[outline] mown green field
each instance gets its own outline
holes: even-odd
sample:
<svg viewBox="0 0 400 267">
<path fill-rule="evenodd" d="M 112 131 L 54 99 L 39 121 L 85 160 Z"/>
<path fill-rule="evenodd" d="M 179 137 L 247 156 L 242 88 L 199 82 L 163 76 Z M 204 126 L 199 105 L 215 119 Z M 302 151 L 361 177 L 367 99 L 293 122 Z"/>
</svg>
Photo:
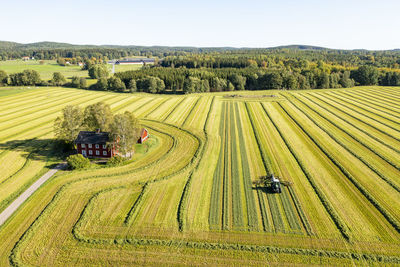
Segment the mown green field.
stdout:
<svg viewBox="0 0 400 267">
<path fill-rule="evenodd" d="M 53 137 L 53 122 L 65 105 L 74 104 L 84 106 L 101 101 L 110 104 L 113 112 L 133 111 L 155 140 L 148 151 L 141 149 L 132 163 L 120 167 L 75 171 L 60 171 L 40 188 L 0 229 L 0 266 L 66 266 L 111 265 L 121 266 L 142 265 L 293 265 L 298 264 L 355 265 L 400 264 L 400 89 L 387 87 L 363 87 L 347 89 L 300 91 L 234 92 L 245 97 L 224 97 L 225 93 L 173 96 L 142 94 L 121 94 L 49 87 L 22 90 L 0 89 L 0 212 L 59 159 L 54 154 L 50 141 Z M 281 194 L 273 194 L 266 188 L 257 186 L 252 182 L 273 173 L 292 184 L 284 187 Z M 264 97 L 273 94 L 278 97 Z"/>
<path fill-rule="evenodd" d="M 8 60 L 6 61 L 0 61 L 0 70 L 4 70 L 8 74 L 20 72 L 27 69 L 36 70 L 40 75 L 42 80 L 50 80 L 54 72 L 59 72 L 63 74 L 65 78 L 70 78 L 74 76 L 83 77 L 88 78 L 88 72 L 80 69 L 82 68 L 76 65 L 72 66 L 61 66 L 54 60 L 44 60 L 44 64 L 40 64 L 40 60 L 31 60 L 27 61 L 17 60 Z"/>
<path fill-rule="evenodd" d="M 50 80 L 52 77 L 54 72 L 58 72 L 62 73 L 65 78 L 69 79 L 75 76 L 89 78 L 87 70 L 82 70 L 80 66 L 75 65 L 65 66 L 61 66 L 54 60 L 43 60 L 44 64 L 40 64 L 40 60 L 30 60 L 26 61 L 20 60 L 8 60 L 6 61 L 0 61 L 0 70 L 4 70 L 8 74 L 20 72 L 27 69 L 36 70 L 40 75 L 42 80 Z M 140 69 L 143 65 L 115 65 L 115 72 L 119 72 Z M 112 67 L 111 65 L 107 65 L 111 71 Z M 89 84 L 96 82 L 90 80 Z"/>
</svg>

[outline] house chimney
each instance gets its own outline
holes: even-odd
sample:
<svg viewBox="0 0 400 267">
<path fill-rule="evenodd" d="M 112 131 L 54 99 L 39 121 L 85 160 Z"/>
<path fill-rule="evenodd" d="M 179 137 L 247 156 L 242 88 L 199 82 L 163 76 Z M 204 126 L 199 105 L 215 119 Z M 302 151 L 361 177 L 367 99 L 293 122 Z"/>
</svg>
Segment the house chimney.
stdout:
<svg viewBox="0 0 400 267">
<path fill-rule="evenodd" d="M 96 131 L 96 133 L 100 133 L 100 128 L 97 128 Z"/>
</svg>

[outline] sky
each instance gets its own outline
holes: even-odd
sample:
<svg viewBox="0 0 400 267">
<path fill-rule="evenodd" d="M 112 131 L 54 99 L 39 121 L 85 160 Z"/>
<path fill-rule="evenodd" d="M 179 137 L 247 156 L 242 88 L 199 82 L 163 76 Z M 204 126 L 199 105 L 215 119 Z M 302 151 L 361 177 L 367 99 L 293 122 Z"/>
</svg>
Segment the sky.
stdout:
<svg viewBox="0 0 400 267">
<path fill-rule="evenodd" d="M 400 0 L 337 0 L 333 1 L 321 0 L 263 0 L 205 0 L 199 1 L 169 0 L 165 1 L 155 0 L 142 1 L 130 0 L 34 0 L 2 1 L 0 19 L 0 40 L 24 43 L 50 41 L 83 44 L 145 45 L 216 47 L 226 46 L 235 47 L 268 47 L 295 44 L 313 45 L 339 49 L 359 49 L 380 50 L 400 48 Z"/>
</svg>

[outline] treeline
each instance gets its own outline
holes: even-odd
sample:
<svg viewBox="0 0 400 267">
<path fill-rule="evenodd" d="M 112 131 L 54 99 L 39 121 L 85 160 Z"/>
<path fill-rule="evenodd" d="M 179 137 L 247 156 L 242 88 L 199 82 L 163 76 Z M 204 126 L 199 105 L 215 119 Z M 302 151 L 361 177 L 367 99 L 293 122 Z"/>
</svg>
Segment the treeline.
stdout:
<svg viewBox="0 0 400 267">
<path fill-rule="evenodd" d="M 177 67 L 184 66 L 187 68 L 243 68 L 252 66 L 256 63 L 260 67 L 283 64 L 290 65 L 314 64 L 319 61 L 322 61 L 333 66 L 337 65 L 345 68 L 352 67 L 358 67 L 364 65 L 369 65 L 381 68 L 400 69 L 400 50 L 377 51 L 357 50 L 338 50 L 307 46 L 296 46 L 269 48 L 207 48 L 185 47 L 170 47 L 156 46 L 152 47 L 138 46 L 104 46 L 76 45 L 46 42 L 25 45 L 14 43 L 0 42 L 0 60 L 19 59 L 25 56 L 33 57 L 40 60 L 48 59 L 55 60 L 59 58 L 80 58 L 81 60 L 94 58 L 105 61 L 111 59 L 116 59 L 133 56 L 150 57 L 155 57 L 163 59 L 162 66 L 167 67 Z"/>
<path fill-rule="evenodd" d="M 318 51 L 314 50 L 300 50 L 278 49 L 276 50 L 269 50 L 261 54 L 254 51 L 247 53 L 232 53 L 228 54 L 224 53 L 208 54 L 192 54 L 185 56 L 169 56 L 164 58 L 160 64 L 164 67 L 208 68 L 234 68 L 257 67 L 279 67 L 302 69 L 316 66 L 321 61 L 333 69 L 348 69 L 355 68 L 359 66 L 368 65 L 380 68 L 385 68 L 400 69 L 400 52 L 391 52 L 387 51 L 375 52 L 366 51 L 362 52 L 353 51 L 327 50 Z"/>
<path fill-rule="evenodd" d="M 215 92 L 239 90 L 257 90 L 280 89 L 294 90 L 299 89 L 332 88 L 350 87 L 354 86 L 354 82 L 349 71 L 340 71 L 328 73 L 317 69 L 297 72 L 284 70 L 272 70 L 256 68 L 252 68 L 236 69 L 232 68 L 218 69 L 197 69 L 175 68 L 163 68 L 159 67 L 134 71 L 129 71 L 114 74 L 123 82 L 127 88 L 142 92 L 159 93 L 165 90 L 175 92 L 181 91 L 185 93 L 204 92 Z"/>
<path fill-rule="evenodd" d="M 241 68 L 205 69 L 169 68 L 157 67 L 144 69 L 136 71 L 130 71 L 117 73 L 112 77 L 107 80 L 103 78 L 98 80 L 97 84 L 93 85 L 90 89 L 99 90 L 125 91 L 154 93 L 175 92 L 191 93 L 198 92 L 215 92 L 241 90 L 257 90 L 280 89 L 292 90 L 303 89 L 342 88 L 352 87 L 355 85 L 373 85 L 400 86 L 400 72 L 393 72 L 380 71 L 376 68 L 371 66 L 362 66 L 356 69 L 350 71 L 346 70 L 338 70 L 332 71 L 322 66 L 311 69 L 289 71 L 285 69 Z"/>
<path fill-rule="evenodd" d="M 39 73 L 34 70 L 25 70 L 19 73 L 8 74 L 0 69 L 0 86 L 61 86 L 94 90 L 124 92 L 128 91 L 133 92 L 162 93 L 170 92 L 177 93 L 214 92 L 242 90 L 261 90 L 276 89 L 295 90 L 299 89 L 346 88 L 356 85 L 369 85 L 400 86 L 400 72 L 390 71 L 380 71 L 376 68 L 371 66 L 362 66 L 353 70 L 336 71 L 328 72 L 322 68 L 318 68 L 296 71 L 290 71 L 282 69 L 244 68 L 197 69 L 156 67 L 152 68 L 145 68 L 141 70 L 121 72 L 109 77 L 109 71 L 105 65 L 93 65 L 88 69 L 89 76 L 93 79 L 97 79 L 96 83 L 88 87 L 85 77 L 72 77 L 69 82 L 60 72 L 54 72 L 51 80 L 46 81 L 41 79 Z"/>
</svg>

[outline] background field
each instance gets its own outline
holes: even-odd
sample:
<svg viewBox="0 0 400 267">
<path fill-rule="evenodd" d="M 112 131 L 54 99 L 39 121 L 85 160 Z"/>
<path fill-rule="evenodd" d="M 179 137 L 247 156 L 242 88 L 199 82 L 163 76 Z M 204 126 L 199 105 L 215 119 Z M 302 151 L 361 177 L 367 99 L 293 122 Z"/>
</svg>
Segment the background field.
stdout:
<svg viewBox="0 0 400 267">
<path fill-rule="evenodd" d="M 66 104 L 78 104 L 83 106 L 100 101 L 110 104 L 114 112 L 133 111 L 156 140 L 150 150 L 137 156 L 132 163 L 118 168 L 108 168 L 85 171 L 61 171 L 37 191 L 0 230 L 0 265 L 75 265 L 194 264 L 215 265 L 318 264 L 347 265 L 400 264 L 400 89 L 388 87 L 363 87 L 346 89 L 302 91 L 234 92 L 245 96 L 237 98 L 224 97 L 226 93 L 173 96 L 141 94 L 121 94 L 49 87 L 30 89 L 0 89 L 0 212 L 53 164 L 59 161 L 51 145 L 53 122 Z M 283 194 L 273 194 L 266 188 L 257 186 L 252 182 L 272 173 L 293 184 L 283 187 Z M 279 97 L 264 97 L 272 93 Z"/>
<path fill-rule="evenodd" d="M 63 74 L 65 78 L 70 78 L 74 76 L 83 77 L 89 78 L 87 70 L 82 70 L 80 66 L 75 65 L 65 66 L 61 66 L 54 60 L 43 60 L 45 64 L 40 64 L 38 60 L 30 60 L 26 61 L 20 60 L 9 60 L 5 61 L 0 61 L 0 70 L 4 70 L 8 74 L 20 72 L 27 69 L 37 70 L 43 80 L 50 80 L 54 72 L 59 72 Z M 135 70 L 140 69 L 143 65 L 115 65 L 115 72 L 119 72 L 131 70 Z M 112 68 L 110 64 L 108 66 L 111 72 Z"/>
</svg>

